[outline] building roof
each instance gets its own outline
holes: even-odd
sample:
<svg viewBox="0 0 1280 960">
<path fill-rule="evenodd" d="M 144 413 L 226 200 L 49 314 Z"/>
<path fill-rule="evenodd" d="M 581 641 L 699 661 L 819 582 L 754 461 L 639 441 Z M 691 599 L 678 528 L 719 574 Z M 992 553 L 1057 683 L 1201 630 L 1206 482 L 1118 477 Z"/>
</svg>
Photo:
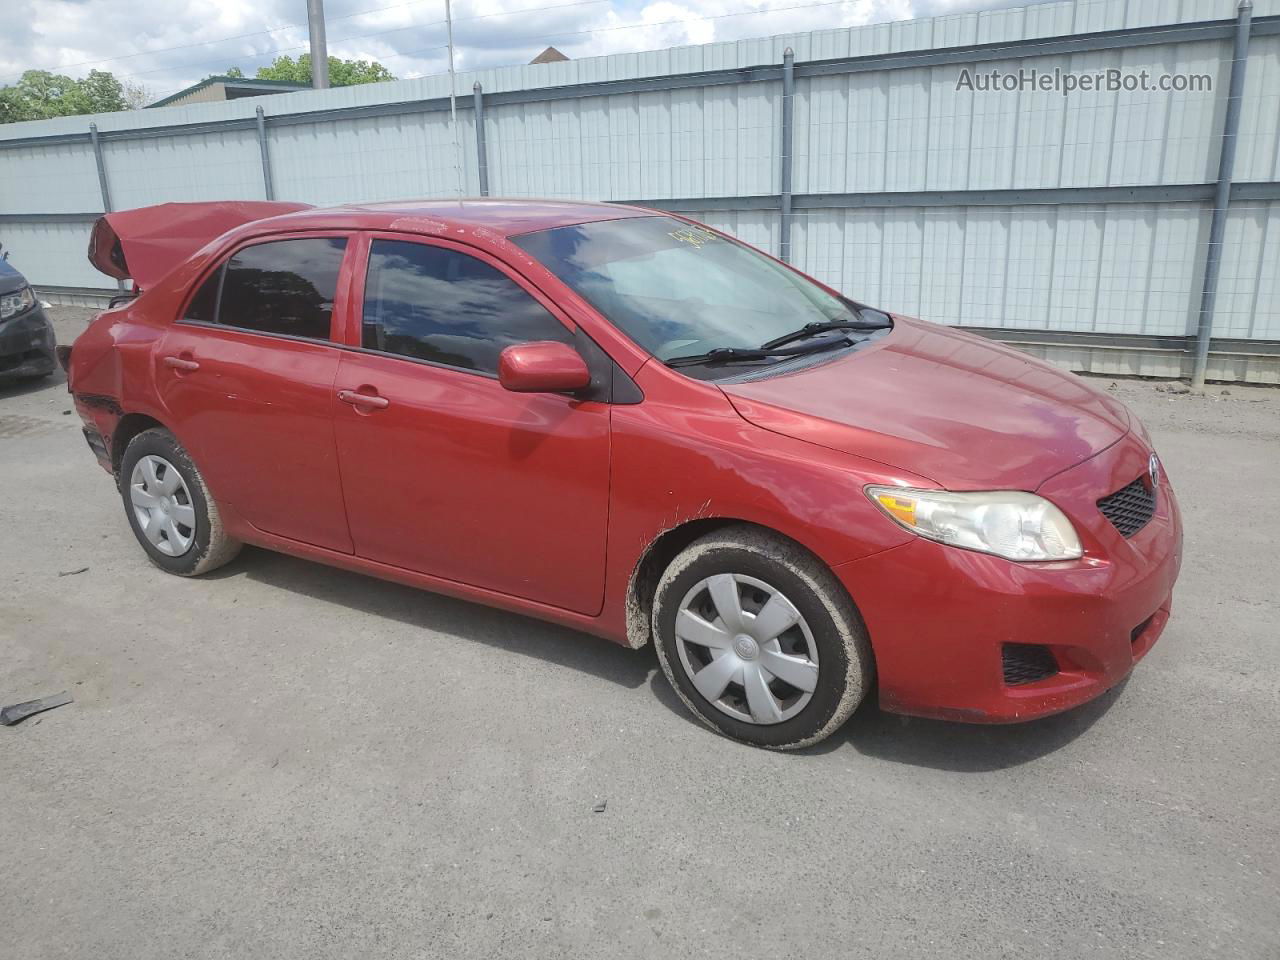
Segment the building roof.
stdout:
<svg viewBox="0 0 1280 960">
<path fill-rule="evenodd" d="M 549 46 L 545 50 L 530 61 L 530 64 L 537 64 L 564 61 L 571 59 L 553 46 Z"/>
<path fill-rule="evenodd" d="M 310 89 L 310 85 L 301 85 L 286 81 L 218 75 L 209 77 L 199 82 L 147 105 L 147 108 L 164 106 L 215 84 L 223 84 L 228 94 L 227 99 L 234 99 L 238 97 L 305 90 Z"/>
</svg>

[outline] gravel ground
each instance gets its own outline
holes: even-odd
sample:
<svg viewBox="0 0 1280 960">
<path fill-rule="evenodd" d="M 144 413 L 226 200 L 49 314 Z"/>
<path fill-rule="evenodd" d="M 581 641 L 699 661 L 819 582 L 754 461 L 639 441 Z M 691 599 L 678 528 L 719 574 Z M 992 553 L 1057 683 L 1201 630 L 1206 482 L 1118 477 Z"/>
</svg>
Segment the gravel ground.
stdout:
<svg viewBox="0 0 1280 960">
<path fill-rule="evenodd" d="M 1280 836 L 1276 808 L 1280 754 L 1280 602 L 1280 391 L 1242 388 L 1200 397 L 1159 393 L 1150 382 L 1117 382 L 1113 388 L 1149 425 L 1187 515 L 1187 557 L 1170 628 L 1124 688 L 1078 711 L 1025 726 L 990 728 L 894 718 L 866 704 L 833 740 L 804 754 L 778 755 L 725 742 L 688 717 L 658 672 L 652 650 L 629 651 L 556 627 L 254 549 L 206 580 L 184 581 L 153 569 L 133 542 L 114 489 L 85 446 L 61 379 L 0 390 L 0 703 L 71 690 L 75 703 L 0 732 L 0 954 L 16 957 L 460 957 L 741 956 L 1013 958 L 1271 958 L 1280 957 Z M 87 313 L 58 310 L 60 341 L 70 342 Z"/>
</svg>

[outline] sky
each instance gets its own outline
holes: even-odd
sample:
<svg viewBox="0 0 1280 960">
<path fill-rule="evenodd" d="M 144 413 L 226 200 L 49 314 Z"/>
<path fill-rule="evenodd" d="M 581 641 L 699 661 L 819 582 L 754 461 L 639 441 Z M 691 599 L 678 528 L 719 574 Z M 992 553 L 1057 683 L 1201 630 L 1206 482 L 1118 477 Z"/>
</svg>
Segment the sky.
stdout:
<svg viewBox="0 0 1280 960">
<path fill-rule="evenodd" d="M 5 0 L 4 30 L 0 31 L 0 86 L 16 81 L 24 70 L 39 69 L 80 77 L 92 69 L 109 70 L 125 83 L 143 87 L 150 101 L 237 65 L 249 77 L 279 54 L 296 56 L 307 51 L 306 0 Z M 931 16 L 1013 5 L 1011 0 L 666 0 L 453 0 L 455 63 L 459 70 L 525 63 L 550 44 L 574 58 Z M 399 79 L 446 71 L 445 0 L 324 0 L 330 56 L 379 60 Z"/>
</svg>

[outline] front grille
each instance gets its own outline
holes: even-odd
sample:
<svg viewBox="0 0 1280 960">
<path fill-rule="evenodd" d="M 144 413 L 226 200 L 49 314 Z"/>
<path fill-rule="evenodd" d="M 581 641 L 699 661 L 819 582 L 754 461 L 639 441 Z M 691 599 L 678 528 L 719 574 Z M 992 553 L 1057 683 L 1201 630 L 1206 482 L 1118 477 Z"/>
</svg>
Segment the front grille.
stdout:
<svg viewBox="0 0 1280 960">
<path fill-rule="evenodd" d="M 1144 478 L 1140 477 L 1119 490 L 1097 502 L 1100 510 L 1124 537 L 1131 537 L 1143 528 L 1151 519 L 1156 509 L 1156 491 L 1148 486 Z"/>
<path fill-rule="evenodd" d="M 1058 672 L 1058 664 L 1051 650 L 1046 646 L 1023 644 L 1004 644 L 1002 648 L 1002 663 L 1004 683 L 1009 686 L 1025 685 L 1050 677 Z"/>
</svg>

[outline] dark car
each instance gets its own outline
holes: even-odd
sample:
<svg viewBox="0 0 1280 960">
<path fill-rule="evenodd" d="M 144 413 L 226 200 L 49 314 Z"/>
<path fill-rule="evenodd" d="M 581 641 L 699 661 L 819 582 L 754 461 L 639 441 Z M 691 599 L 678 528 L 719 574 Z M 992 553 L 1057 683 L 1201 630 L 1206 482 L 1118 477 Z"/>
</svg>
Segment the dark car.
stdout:
<svg viewBox="0 0 1280 960">
<path fill-rule="evenodd" d="M 37 296 L 23 275 L 7 263 L 7 259 L 0 259 L 0 380 L 48 376 L 56 367 L 54 332 Z"/>
</svg>

